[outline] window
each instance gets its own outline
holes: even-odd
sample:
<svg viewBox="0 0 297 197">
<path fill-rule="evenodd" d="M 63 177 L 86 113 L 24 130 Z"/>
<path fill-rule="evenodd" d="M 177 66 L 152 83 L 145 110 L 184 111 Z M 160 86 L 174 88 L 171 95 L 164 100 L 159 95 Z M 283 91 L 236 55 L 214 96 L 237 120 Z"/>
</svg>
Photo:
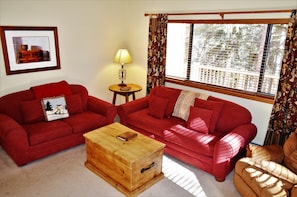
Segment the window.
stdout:
<svg viewBox="0 0 297 197">
<path fill-rule="evenodd" d="M 251 94 L 274 96 L 277 90 L 280 70 L 281 69 L 287 30 L 287 24 L 268 24 L 234 23 L 232 24 L 184 23 L 168 23 L 166 73 L 166 77 L 189 81 L 193 83 L 200 83 L 222 88 L 229 89 Z"/>
</svg>

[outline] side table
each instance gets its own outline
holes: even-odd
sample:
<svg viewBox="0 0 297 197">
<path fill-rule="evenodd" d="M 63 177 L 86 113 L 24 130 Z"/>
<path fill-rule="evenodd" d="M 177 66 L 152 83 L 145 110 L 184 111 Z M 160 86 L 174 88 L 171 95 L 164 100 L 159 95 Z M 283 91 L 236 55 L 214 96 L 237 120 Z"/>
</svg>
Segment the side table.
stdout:
<svg viewBox="0 0 297 197">
<path fill-rule="evenodd" d="M 138 92 L 142 90 L 142 87 L 138 85 L 134 84 L 127 84 L 127 86 L 119 86 L 118 84 L 114 84 L 114 85 L 109 86 L 109 90 L 113 92 L 114 92 L 113 99 L 112 103 L 115 105 L 117 94 L 124 96 L 125 96 L 125 101 L 128 102 L 129 100 L 129 96 L 132 95 L 134 101 L 135 99 L 135 92 Z M 125 88 L 127 89 L 122 89 Z"/>
</svg>

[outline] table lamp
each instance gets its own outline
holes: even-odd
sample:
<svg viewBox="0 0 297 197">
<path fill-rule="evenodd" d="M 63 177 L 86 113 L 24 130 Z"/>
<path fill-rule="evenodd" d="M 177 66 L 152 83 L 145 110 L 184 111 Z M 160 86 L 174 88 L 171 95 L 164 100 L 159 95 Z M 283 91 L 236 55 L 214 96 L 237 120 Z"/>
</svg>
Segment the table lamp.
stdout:
<svg viewBox="0 0 297 197">
<path fill-rule="evenodd" d="M 124 81 L 126 78 L 126 74 L 127 76 L 126 70 L 124 68 L 124 64 L 132 63 L 132 58 L 127 49 L 119 49 L 116 54 L 114 58 L 114 62 L 117 63 L 121 64 L 121 69 L 119 71 L 119 79 L 121 80 L 121 84 L 120 82 L 119 86 L 126 86 L 126 83 L 125 85 Z"/>
</svg>

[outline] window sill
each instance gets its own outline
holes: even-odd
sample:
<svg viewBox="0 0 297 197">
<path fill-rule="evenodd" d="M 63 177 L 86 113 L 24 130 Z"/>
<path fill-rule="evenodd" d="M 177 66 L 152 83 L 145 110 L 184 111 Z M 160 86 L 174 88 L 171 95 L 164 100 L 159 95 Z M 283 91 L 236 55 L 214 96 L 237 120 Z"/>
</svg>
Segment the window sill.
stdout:
<svg viewBox="0 0 297 197">
<path fill-rule="evenodd" d="M 165 80 L 166 82 L 173 83 L 190 87 L 195 88 L 201 89 L 214 92 L 225 94 L 242 98 L 253 100 L 266 103 L 273 104 L 274 102 L 274 98 L 271 96 L 260 95 L 249 93 L 244 92 L 240 91 L 232 90 L 226 88 L 222 88 L 215 86 L 207 84 L 209 85 L 207 85 L 199 83 L 192 82 L 184 80 L 175 79 L 166 77 Z"/>
</svg>

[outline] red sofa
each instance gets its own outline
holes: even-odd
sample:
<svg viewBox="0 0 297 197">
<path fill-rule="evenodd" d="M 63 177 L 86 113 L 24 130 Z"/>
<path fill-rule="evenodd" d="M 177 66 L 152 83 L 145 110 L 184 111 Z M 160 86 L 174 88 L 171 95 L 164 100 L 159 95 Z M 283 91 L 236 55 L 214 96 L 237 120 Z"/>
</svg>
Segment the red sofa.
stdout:
<svg viewBox="0 0 297 197">
<path fill-rule="evenodd" d="M 194 97 L 190 108 L 188 108 L 188 118 L 174 116 L 176 108 L 176 104 L 184 91 L 178 89 L 160 86 L 155 88 L 151 91 L 150 95 L 118 106 L 118 112 L 121 123 L 139 132 L 162 142 L 166 144 L 165 151 L 168 154 L 205 171 L 213 175 L 217 181 L 224 181 L 226 176 L 232 171 L 237 160 L 245 154 L 245 146 L 250 143 L 256 135 L 257 129 L 255 125 L 251 122 L 252 118 L 250 112 L 245 108 L 235 103 L 211 96 L 204 99 Z"/>
<path fill-rule="evenodd" d="M 87 90 L 83 85 L 69 84 L 65 81 L 62 81 L 33 87 L 27 90 L 20 91 L 0 97 L 0 144 L 16 164 L 20 166 L 32 161 L 71 147 L 77 145 L 84 143 L 83 133 L 103 126 L 112 123 L 116 114 L 117 110 L 115 106 L 102 100 L 89 95 Z M 51 121 L 46 121 L 41 103 L 42 98 L 49 97 L 64 95 L 70 117 Z"/>
</svg>

